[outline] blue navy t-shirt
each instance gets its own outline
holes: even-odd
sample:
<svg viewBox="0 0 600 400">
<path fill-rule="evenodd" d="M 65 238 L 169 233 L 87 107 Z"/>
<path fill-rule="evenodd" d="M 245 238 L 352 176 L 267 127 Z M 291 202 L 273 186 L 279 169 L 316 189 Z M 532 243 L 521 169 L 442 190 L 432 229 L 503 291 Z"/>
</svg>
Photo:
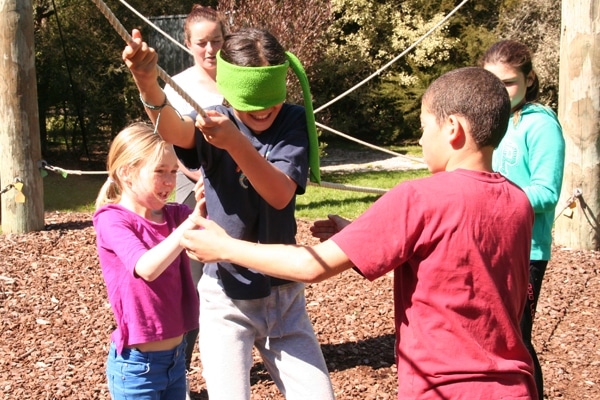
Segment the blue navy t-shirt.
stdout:
<svg viewBox="0 0 600 400">
<path fill-rule="evenodd" d="M 196 149 L 183 149 L 176 147 L 177 155 L 188 168 L 194 169 L 201 168 L 203 173 L 208 217 L 223 227 L 230 236 L 250 242 L 291 244 L 295 243 L 296 228 L 295 207 L 295 196 L 284 209 L 278 210 L 270 206 L 255 190 L 227 151 L 218 148 L 206 142 L 200 130 L 195 130 Z M 210 107 L 229 117 L 262 156 L 297 183 L 296 194 L 304 194 L 308 173 L 308 136 L 306 124 L 305 109 L 298 105 L 283 104 L 281 110 L 270 128 L 258 135 L 253 134 L 234 114 L 232 109 L 222 106 Z M 289 282 L 275 278 L 229 263 L 205 263 L 204 273 L 219 279 L 227 295 L 233 299 L 255 299 L 269 296 L 271 285 L 278 285 Z M 197 114 L 190 115 L 194 120 Z"/>
</svg>

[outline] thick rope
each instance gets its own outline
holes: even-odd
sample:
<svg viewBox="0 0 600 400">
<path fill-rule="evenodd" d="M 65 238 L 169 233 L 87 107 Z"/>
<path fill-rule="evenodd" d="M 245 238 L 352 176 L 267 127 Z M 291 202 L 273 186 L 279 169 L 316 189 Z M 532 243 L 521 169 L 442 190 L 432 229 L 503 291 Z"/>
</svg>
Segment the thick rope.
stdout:
<svg viewBox="0 0 600 400">
<path fill-rule="evenodd" d="M 384 189 L 363 187 L 327 182 L 322 181 L 320 184 L 318 184 L 308 181 L 308 185 L 340 190 L 367 193 L 378 194 L 382 194 L 386 193 L 389 189 Z"/>
<path fill-rule="evenodd" d="M 350 136 L 346 134 L 324 125 L 317 122 L 316 125 L 321 128 L 327 130 L 340 136 L 365 146 L 394 156 L 403 158 L 416 163 L 421 164 L 426 168 L 426 163 L 422 159 L 415 157 L 409 156 L 399 153 L 380 147 Z"/>
<path fill-rule="evenodd" d="M 449 13 L 438 23 L 400 54 L 362 81 L 356 85 L 325 104 L 319 107 L 314 110 L 315 114 L 341 99 L 357 89 L 378 75 L 410 51 L 442 25 L 465 4 L 466 4 L 468 0 L 464 0 Z"/>
<path fill-rule="evenodd" d="M 38 165 L 40 169 L 56 173 L 62 175 L 65 179 L 69 175 L 107 175 L 109 171 L 93 171 L 71 170 L 62 168 L 48 164 L 44 159 Z M 333 189 L 367 193 L 383 194 L 388 191 L 385 189 L 371 188 L 340 184 L 322 181 L 320 185 L 307 181 L 308 185 L 324 187 Z M 11 183 L 5 191 L 14 187 Z"/>
<path fill-rule="evenodd" d="M 65 178 L 70 174 L 75 175 L 108 175 L 108 171 L 91 171 L 71 170 L 65 169 L 48 164 L 45 160 L 38 161 L 38 168 L 42 170 L 48 171 L 60 174 Z"/>
<path fill-rule="evenodd" d="M 155 24 L 130 5 L 124 0 L 120 0 L 120 2 L 141 19 L 149 25 L 158 32 L 162 34 L 165 38 L 172 42 L 193 57 L 193 54 L 190 49 L 189 49 L 160 28 Z"/>
<path fill-rule="evenodd" d="M 92 0 L 126 43 L 130 43 L 134 40 L 108 7 L 102 0 Z M 373 145 L 350 136 L 318 123 L 316 125 L 348 139 L 377 150 L 418 163 L 423 163 L 423 161 L 417 158 L 408 156 L 383 148 Z M 206 115 L 203 109 L 178 85 L 173 80 L 160 66 L 157 66 L 159 77 L 174 88 L 175 91 L 180 95 L 202 115 Z M 387 192 L 387 189 L 368 188 L 349 185 L 337 184 L 329 182 L 321 182 L 321 186 L 334 189 L 343 190 L 356 191 L 380 194 Z M 367 79 L 368 80 L 375 76 L 409 51 L 444 22 L 462 6 L 468 0 L 464 0 L 458 7 L 420 39 L 416 42 L 404 52 L 377 72 Z M 168 39 L 172 41 L 189 53 L 191 52 L 163 31 L 123 0 L 119 1 L 126 6 L 126 7 Z M 46 163 L 43 167 L 44 169 L 63 174 L 64 177 L 67 174 L 83 175 L 84 174 L 107 174 L 106 171 L 87 172 L 75 170 L 67 170 L 57 167 L 50 166 Z M 319 108 L 321 110 L 357 88 L 367 82 L 365 81 L 334 100 Z M 310 181 L 308 185 L 313 185 Z"/>
<path fill-rule="evenodd" d="M 127 44 L 133 42 L 133 38 L 131 36 L 108 7 L 102 0 L 92 0 L 111 24 L 117 32 Z M 202 116 L 206 118 L 206 114 L 202 107 L 185 92 L 161 67 L 157 65 L 158 74 L 160 78 L 168 84 Z"/>
</svg>

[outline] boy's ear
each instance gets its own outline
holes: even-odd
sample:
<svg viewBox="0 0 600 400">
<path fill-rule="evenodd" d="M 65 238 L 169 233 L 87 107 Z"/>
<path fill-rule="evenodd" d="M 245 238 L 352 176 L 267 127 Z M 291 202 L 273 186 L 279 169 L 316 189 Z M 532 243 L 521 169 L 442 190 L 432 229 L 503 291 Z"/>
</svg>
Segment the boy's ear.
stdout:
<svg viewBox="0 0 600 400">
<path fill-rule="evenodd" d="M 447 119 L 449 144 L 455 149 L 463 147 L 466 141 L 466 128 L 465 124 L 466 122 L 463 118 L 452 113 Z"/>
</svg>

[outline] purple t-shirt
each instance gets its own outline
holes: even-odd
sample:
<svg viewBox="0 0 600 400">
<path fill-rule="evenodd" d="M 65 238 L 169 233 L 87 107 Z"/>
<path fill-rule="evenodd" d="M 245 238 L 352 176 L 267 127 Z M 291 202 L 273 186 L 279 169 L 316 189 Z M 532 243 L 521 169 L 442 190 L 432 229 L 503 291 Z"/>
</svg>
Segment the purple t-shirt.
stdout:
<svg viewBox="0 0 600 400">
<path fill-rule="evenodd" d="M 125 345 L 137 344 L 173 338 L 198 327 L 198 299 L 192 278 L 187 255 L 183 251 L 158 278 L 151 282 L 146 281 L 134 273 L 136 263 L 143 254 L 161 242 L 192 213 L 188 206 L 171 202 L 163 207 L 164 223 L 155 223 L 146 219 L 119 205 L 113 204 L 103 206 L 94 213 L 93 221 L 97 236 L 97 249 L 110 303 L 116 320 L 117 326 L 110 339 L 115 343 L 119 354 Z"/>
</svg>

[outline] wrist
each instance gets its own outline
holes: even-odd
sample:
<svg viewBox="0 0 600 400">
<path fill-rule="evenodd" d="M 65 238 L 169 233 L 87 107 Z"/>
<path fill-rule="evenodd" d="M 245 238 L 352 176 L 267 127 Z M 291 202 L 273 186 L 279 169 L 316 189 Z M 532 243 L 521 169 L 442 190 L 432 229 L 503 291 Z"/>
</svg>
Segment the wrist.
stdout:
<svg viewBox="0 0 600 400">
<path fill-rule="evenodd" d="M 153 104 L 149 101 L 145 101 L 143 96 L 141 92 L 140 94 L 140 100 L 144 106 L 144 107 L 149 109 L 153 111 L 159 111 L 163 109 L 168 103 L 168 99 L 165 93 L 161 91 L 164 97 L 164 99 L 160 105 L 157 105 Z"/>
</svg>

